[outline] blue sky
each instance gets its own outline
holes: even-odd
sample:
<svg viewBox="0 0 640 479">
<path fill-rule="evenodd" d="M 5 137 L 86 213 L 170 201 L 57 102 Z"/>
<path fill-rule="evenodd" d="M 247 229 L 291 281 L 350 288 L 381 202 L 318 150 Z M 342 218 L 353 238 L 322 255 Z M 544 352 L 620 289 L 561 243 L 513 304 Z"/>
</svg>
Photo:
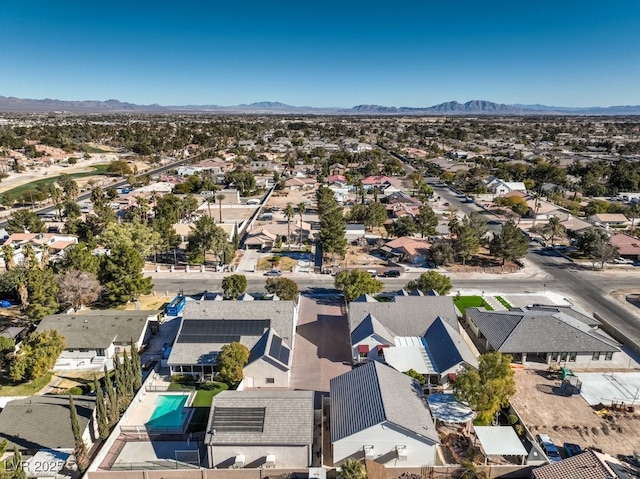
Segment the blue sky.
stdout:
<svg viewBox="0 0 640 479">
<path fill-rule="evenodd" d="M 350 107 L 361 103 L 395 106 L 429 106 L 446 101 L 479 99 L 505 103 L 538 103 L 561 106 L 640 104 L 640 4 L 637 0 L 597 1 L 588 0 L 490 1 L 355 1 L 204 1 L 184 0 L 177 2 L 134 0 L 3 0 L 0 12 L 0 95 L 26 98 L 89 99 L 104 100 L 112 98 L 142 104 L 157 103 L 167 105 L 204 104 L 230 105 L 260 101 L 279 101 L 294 105 Z"/>
</svg>

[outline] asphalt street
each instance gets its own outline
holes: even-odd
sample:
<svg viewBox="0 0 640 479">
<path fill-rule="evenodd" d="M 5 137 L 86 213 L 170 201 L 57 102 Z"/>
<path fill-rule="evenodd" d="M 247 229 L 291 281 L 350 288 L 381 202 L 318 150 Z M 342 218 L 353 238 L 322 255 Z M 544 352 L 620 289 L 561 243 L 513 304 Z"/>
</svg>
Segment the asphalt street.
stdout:
<svg viewBox="0 0 640 479">
<path fill-rule="evenodd" d="M 640 289 L 640 269 L 617 269 L 615 273 L 591 271 L 573 263 L 552 250 L 540 247 L 532 242 L 531 250 L 527 256 L 527 261 L 531 263 L 531 273 L 527 276 L 527 268 L 521 273 L 500 275 L 482 274 L 452 274 L 453 291 L 472 292 L 484 291 L 488 294 L 543 293 L 547 291 L 561 295 L 576 303 L 590 313 L 596 313 L 606 321 L 609 325 L 633 340 L 636 344 L 640 344 L 640 318 L 630 305 L 625 305 L 611 296 L 612 291 Z M 161 294 L 167 292 L 171 295 L 180 291 L 191 296 L 206 291 L 221 291 L 221 281 L 224 275 L 216 273 L 152 273 L 154 290 Z M 338 294 L 333 285 L 334 278 L 330 275 L 308 274 L 290 275 L 304 294 Z M 384 291 L 396 291 L 404 287 L 409 280 L 417 277 L 419 273 L 405 273 L 399 278 L 380 278 L 384 285 Z M 267 278 L 259 274 L 248 273 L 248 293 L 264 293 L 264 285 Z"/>
</svg>

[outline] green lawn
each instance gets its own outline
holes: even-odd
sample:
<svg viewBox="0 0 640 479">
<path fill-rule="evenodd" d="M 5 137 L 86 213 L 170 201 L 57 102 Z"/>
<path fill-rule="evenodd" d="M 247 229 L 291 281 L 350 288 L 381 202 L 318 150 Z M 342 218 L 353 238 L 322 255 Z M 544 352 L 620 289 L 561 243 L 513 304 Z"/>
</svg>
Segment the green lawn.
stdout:
<svg viewBox="0 0 640 479">
<path fill-rule="evenodd" d="M 483 307 L 492 312 L 493 308 L 480 296 L 455 296 L 454 299 L 454 303 L 463 314 L 467 308 L 474 307 Z"/>
<path fill-rule="evenodd" d="M 51 380 L 53 373 L 49 372 L 44 376 L 27 383 L 14 385 L 9 379 L 3 377 L 0 381 L 0 396 L 30 396 L 36 393 L 46 386 Z"/>
<path fill-rule="evenodd" d="M 495 296 L 495 299 L 506 308 L 509 309 L 512 307 L 503 297 L 499 296 Z"/>
<path fill-rule="evenodd" d="M 189 425 L 189 432 L 203 432 L 206 428 L 213 397 L 222 391 L 228 389 L 227 385 L 223 383 L 215 383 L 217 387 L 211 390 L 206 390 L 202 389 L 198 390 L 194 399 L 192 406 L 195 409 Z"/>
<path fill-rule="evenodd" d="M 17 198 L 24 193 L 29 191 L 38 189 L 44 185 L 53 183 L 59 179 L 61 175 L 57 175 L 28 183 L 11 189 L 4 192 L 4 194 L 9 195 L 14 198 Z M 103 175 L 107 175 L 108 164 L 91 165 L 91 167 L 96 171 L 80 173 L 74 173 L 67 175 L 71 178 L 75 179 Z"/>
</svg>

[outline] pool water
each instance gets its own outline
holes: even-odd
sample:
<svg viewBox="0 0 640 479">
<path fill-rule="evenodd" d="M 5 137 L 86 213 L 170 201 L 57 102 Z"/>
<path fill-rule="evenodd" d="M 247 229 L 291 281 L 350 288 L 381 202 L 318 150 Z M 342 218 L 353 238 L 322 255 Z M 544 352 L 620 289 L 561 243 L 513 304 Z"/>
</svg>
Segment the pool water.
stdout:
<svg viewBox="0 0 640 479">
<path fill-rule="evenodd" d="M 188 395 L 161 395 L 156 399 L 154 412 L 146 425 L 156 429 L 165 428 L 182 428 L 187 414 L 184 408 Z"/>
</svg>

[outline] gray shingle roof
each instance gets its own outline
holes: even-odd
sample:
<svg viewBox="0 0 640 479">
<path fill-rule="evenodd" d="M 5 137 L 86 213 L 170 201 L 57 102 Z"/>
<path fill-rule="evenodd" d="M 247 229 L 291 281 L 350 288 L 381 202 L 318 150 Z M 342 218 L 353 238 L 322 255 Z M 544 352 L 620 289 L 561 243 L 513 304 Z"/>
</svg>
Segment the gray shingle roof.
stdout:
<svg viewBox="0 0 640 479">
<path fill-rule="evenodd" d="M 387 422 L 435 442 L 440 442 L 425 399 L 417 382 L 408 376 L 376 361 L 372 361 L 340 376 L 330 380 L 331 428 L 331 441 L 335 442 L 376 425 Z"/>
<path fill-rule="evenodd" d="M 389 332 L 372 314 L 368 314 L 351 334 L 351 340 L 354 345 L 374 334 L 387 341 L 390 345 L 394 344 L 394 335 Z"/>
<path fill-rule="evenodd" d="M 254 334 L 238 334 L 232 340 L 238 341 L 252 351 L 252 360 L 262 357 L 263 353 L 253 352 L 254 347 L 267 346 L 267 337 L 269 329 L 273 329 L 274 334 L 282 339 L 284 345 L 290 345 L 293 337 L 297 313 L 297 307 L 293 301 L 188 301 L 184 309 L 182 322 L 168 361 L 168 365 L 205 364 L 214 364 L 218 353 L 224 345 L 232 341 L 224 341 L 222 337 L 210 342 L 182 342 L 181 338 L 186 323 L 191 330 L 197 330 L 198 323 L 202 323 L 203 331 L 212 324 L 228 321 L 230 325 L 250 320 L 265 320 L 265 327 L 260 331 Z M 266 341 L 262 345 L 261 337 Z"/>
<path fill-rule="evenodd" d="M 489 342 L 493 348 L 505 353 L 519 353 L 523 352 L 540 353 L 569 351 L 578 353 L 587 352 L 614 352 L 619 351 L 618 343 L 608 336 L 604 332 L 562 312 L 553 314 L 541 313 L 534 311 L 518 312 L 514 311 L 502 312 L 489 312 L 482 308 L 466 308 L 467 316 L 479 329 Z"/>
<path fill-rule="evenodd" d="M 368 314 L 372 314 L 389 332 L 397 336 L 422 336 L 438 316 L 455 328 L 458 328 L 457 311 L 452 297 L 442 296 L 394 296 L 393 301 L 372 303 L 368 302 L 350 303 L 348 315 L 350 328 L 352 332 Z"/>
<path fill-rule="evenodd" d="M 12 450 L 14 443 L 21 450 L 35 451 L 44 448 L 74 449 L 75 445 L 70 419 L 68 396 L 50 396 L 33 396 L 29 398 L 9 401 L 0 414 L 0 438 L 8 440 L 8 450 Z M 95 398 L 84 396 L 74 396 L 74 403 L 77 411 L 80 430 L 84 430 L 95 408 Z"/>
<path fill-rule="evenodd" d="M 439 318 L 437 318 L 427 331 L 424 337 L 430 353 L 430 357 L 434 363 L 438 372 L 443 373 L 463 362 L 477 368 L 479 363 L 458 331 Z"/>
<path fill-rule="evenodd" d="M 629 478 L 638 477 L 637 473 L 632 475 L 618 475 L 614 471 L 605 461 L 602 461 L 594 451 L 588 450 L 582 453 L 552 464 L 546 465 L 532 470 L 532 479 L 598 479 Z"/>
<path fill-rule="evenodd" d="M 208 424 L 205 442 L 214 445 L 309 445 L 313 443 L 314 392 L 310 391 L 264 390 L 252 390 L 250 391 L 223 391 L 214 397 Z M 262 432 L 253 431 L 216 431 L 213 435 L 212 426 L 216 412 L 216 408 L 264 408 L 264 420 Z M 238 424 L 242 421 L 242 409 L 239 409 Z"/>
<path fill-rule="evenodd" d="M 106 310 L 79 314 L 60 314 L 45 316 L 38 325 L 37 331 L 42 331 L 56 329 L 66 338 L 66 349 L 74 349 L 85 348 L 89 349 L 98 348 L 107 349 L 113 341 L 124 343 L 129 343 L 132 338 L 136 341 L 140 338 L 149 318 L 156 318 L 161 312 L 156 310 L 137 311 Z"/>
</svg>

